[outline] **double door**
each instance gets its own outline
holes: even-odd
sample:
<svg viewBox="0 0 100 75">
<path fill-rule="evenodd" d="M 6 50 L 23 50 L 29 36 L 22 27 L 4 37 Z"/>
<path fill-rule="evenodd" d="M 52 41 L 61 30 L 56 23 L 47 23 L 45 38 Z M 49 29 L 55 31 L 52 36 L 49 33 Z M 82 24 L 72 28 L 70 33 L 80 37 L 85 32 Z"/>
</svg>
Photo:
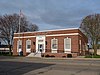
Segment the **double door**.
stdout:
<svg viewBox="0 0 100 75">
<path fill-rule="evenodd" d="M 38 44 L 38 52 L 41 53 L 44 51 L 44 45 L 42 44 Z"/>
<path fill-rule="evenodd" d="M 38 53 L 42 53 L 40 52 L 45 53 L 45 36 L 43 35 L 39 35 L 41 36 L 36 36 L 36 52 Z"/>
</svg>

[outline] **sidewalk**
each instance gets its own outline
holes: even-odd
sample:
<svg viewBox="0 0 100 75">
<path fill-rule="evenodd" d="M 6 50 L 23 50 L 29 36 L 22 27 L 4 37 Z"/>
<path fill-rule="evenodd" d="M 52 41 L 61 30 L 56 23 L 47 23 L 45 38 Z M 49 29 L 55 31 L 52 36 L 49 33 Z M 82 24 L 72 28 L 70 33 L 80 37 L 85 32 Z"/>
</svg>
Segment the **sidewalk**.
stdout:
<svg viewBox="0 0 100 75">
<path fill-rule="evenodd" d="M 59 59 L 66 60 L 100 60 L 100 58 L 77 58 L 79 57 L 75 58 L 44 58 L 46 57 L 40 59 L 50 59 L 61 60 Z"/>
</svg>

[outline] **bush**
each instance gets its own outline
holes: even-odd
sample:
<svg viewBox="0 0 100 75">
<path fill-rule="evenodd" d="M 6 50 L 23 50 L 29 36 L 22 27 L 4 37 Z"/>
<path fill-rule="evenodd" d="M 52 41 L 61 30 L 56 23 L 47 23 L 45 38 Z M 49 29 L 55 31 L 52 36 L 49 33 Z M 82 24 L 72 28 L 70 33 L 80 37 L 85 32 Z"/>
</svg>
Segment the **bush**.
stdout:
<svg viewBox="0 0 100 75">
<path fill-rule="evenodd" d="M 49 56 L 52 57 L 56 57 L 53 55 Z"/>
<path fill-rule="evenodd" d="M 47 57 L 54 57 L 56 56 L 52 55 L 51 56 L 47 54 L 47 55 L 44 56 Z"/>
<path fill-rule="evenodd" d="M 67 54 L 68 59 L 69 58 L 72 58 L 72 54 Z"/>
<path fill-rule="evenodd" d="M 88 55 L 89 56 L 85 56 L 85 58 L 92 58 L 92 56 Z"/>
<path fill-rule="evenodd" d="M 46 57 L 51 57 L 48 55 L 48 54 L 44 56 Z"/>
<path fill-rule="evenodd" d="M 61 56 L 64 58 L 66 58 L 66 56 Z"/>
<path fill-rule="evenodd" d="M 44 54 L 40 55 L 43 57 L 44 57 Z"/>
<path fill-rule="evenodd" d="M 97 56 L 92 56 L 95 58 L 100 58 L 100 55 L 95 55 Z"/>
</svg>

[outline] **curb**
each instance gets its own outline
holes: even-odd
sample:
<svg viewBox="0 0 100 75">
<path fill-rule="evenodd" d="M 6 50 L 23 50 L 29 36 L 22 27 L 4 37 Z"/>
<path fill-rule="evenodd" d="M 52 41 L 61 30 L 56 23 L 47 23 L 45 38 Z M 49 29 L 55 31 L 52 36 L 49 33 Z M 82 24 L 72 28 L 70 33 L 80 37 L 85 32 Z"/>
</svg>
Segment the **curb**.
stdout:
<svg viewBox="0 0 100 75">
<path fill-rule="evenodd" d="M 40 58 L 43 59 L 47 59 L 60 60 L 100 60 L 100 58 Z"/>
<path fill-rule="evenodd" d="M 95 66 L 100 67 L 100 64 L 88 63 L 81 63 L 83 64 L 79 63 L 61 63 L 57 62 L 59 63 L 51 62 L 41 62 L 47 64 L 48 64 L 61 65 L 68 65 L 81 66 Z"/>
</svg>

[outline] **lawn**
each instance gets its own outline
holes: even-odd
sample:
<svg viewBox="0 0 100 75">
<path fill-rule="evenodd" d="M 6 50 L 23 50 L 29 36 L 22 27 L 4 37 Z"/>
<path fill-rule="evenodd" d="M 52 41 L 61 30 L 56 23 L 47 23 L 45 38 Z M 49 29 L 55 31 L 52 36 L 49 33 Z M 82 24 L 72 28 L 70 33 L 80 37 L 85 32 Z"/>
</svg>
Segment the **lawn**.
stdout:
<svg viewBox="0 0 100 75">
<path fill-rule="evenodd" d="M 87 55 L 89 56 L 85 56 L 85 58 L 100 58 L 100 55 L 95 55 L 97 56 L 91 55 Z"/>
</svg>

